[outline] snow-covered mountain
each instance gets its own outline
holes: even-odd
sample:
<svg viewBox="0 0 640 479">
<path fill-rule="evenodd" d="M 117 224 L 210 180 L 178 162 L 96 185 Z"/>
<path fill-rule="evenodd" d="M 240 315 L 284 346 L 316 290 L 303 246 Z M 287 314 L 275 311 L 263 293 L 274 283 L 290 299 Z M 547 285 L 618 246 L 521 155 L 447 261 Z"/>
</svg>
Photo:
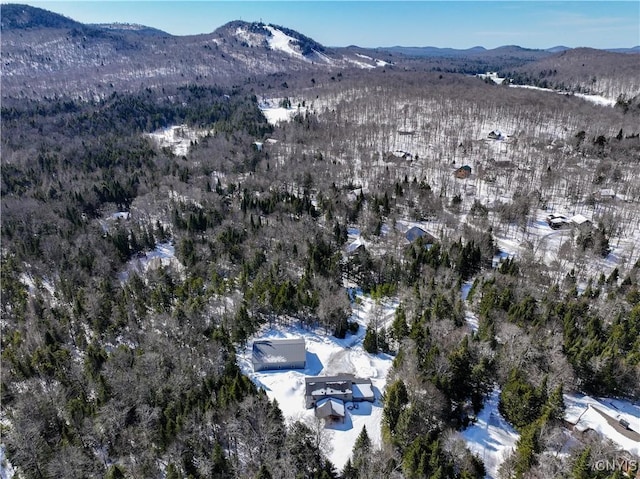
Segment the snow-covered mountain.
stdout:
<svg viewBox="0 0 640 479">
<path fill-rule="evenodd" d="M 248 78 L 283 73 L 299 72 L 330 71 L 348 68 L 374 68 L 390 65 L 389 61 L 378 60 L 373 53 L 362 57 L 349 49 L 330 49 L 296 31 L 280 26 L 238 21 L 231 22 L 208 34 L 188 36 L 173 36 L 161 31 L 138 25 L 119 24 L 113 25 L 86 25 L 48 11 L 24 5 L 2 5 L 2 88 L 4 96 L 22 96 L 31 97 L 39 95 L 70 94 L 88 97 L 103 97 L 115 91 L 162 86 L 180 83 L 223 84 L 235 84 Z"/>
<path fill-rule="evenodd" d="M 233 21 L 206 35 L 177 36 L 146 26 L 129 24 L 84 24 L 46 10 L 25 5 L 1 4 L 1 24 L 2 96 L 25 97 L 64 95 L 86 98 L 104 98 L 117 91 L 128 91 L 189 83 L 205 85 L 238 85 L 248 81 L 276 85 L 285 84 L 284 75 L 307 75 L 306 82 L 316 78 L 330 78 L 347 69 L 373 70 L 395 69 L 468 73 L 499 71 L 520 83 L 546 87 L 538 83 L 543 79 L 561 89 L 567 88 L 616 98 L 621 94 L 629 99 L 637 91 L 638 63 L 634 55 L 587 49 L 563 50 L 559 47 L 546 51 L 507 46 L 489 50 L 482 47 L 460 50 L 425 47 L 395 47 L 383 49 L 369 49 L 357 47 L 329 48 L 294 30 L 281 26 L 256 22 Z M 275 84 L 272 75 L 280 76 Z"/>
</svg>

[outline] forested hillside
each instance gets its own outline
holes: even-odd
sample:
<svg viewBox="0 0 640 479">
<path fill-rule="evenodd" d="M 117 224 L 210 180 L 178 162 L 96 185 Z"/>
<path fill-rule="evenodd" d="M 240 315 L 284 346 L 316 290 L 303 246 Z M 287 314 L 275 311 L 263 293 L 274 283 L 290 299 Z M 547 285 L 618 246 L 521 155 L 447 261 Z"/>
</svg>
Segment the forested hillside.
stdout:
<svg viewBox="0 0 640 479">
<path fill-rule="evenodd" d="M 609 98 L 619 100 L 622 105 L 634 103 L 636 109 L 639 100 L 637 96 L 640 89 L 640 62 L 637 54 L 618 53 L 584 48 L 580 48 L 562 52 L 516 68 L 501 69 L 503 74 L 517 83 L 568 91 L 589 93 L 603 95 Z"/>
<path fill-rule="evenodd" d="M 640 144 L 639 111 L 626 105 L 600 106 L 581 98 L 515 88 L 456 73 L 404 71 L 389 65 L 368 69 L 347 66 L 325 70 L 293 69 L 219 85 L 203 84 L 191 72 L 160 85 L 140 79 L 100 96 L 4 94 L 2 101 L 2 266 L 1 471 L 7 476 L 31 478 L 430 478 L 535 477 L 618 478 L 636 475 L 640 423 L 625 429 L 606 411 L 620 436 L 580 425 L 570 409 L 584 397 L 596 398 L 636 420 L 640 391 Z M 292 326 L 325 338 L 354 338 L 363 297 L 375 304 L 394 302 L 396 310 L 387 328 L 375 316 L 361 333 L 364 354 L 394 362 L 385 380 L 380 431 L 361 430 L 348 462 L 340 469 L 329 461 L 323 424 L 286 417 L 272 390 L 243 374 L 237 355 L 259 334 Z M 513 440 L 503 454 L 490 439 L 480 446 L 471 438 L 488 415 L 487 430 L 500 424 Z M 279 26 L 315 53 L 322 47 L 306 37 Z M 406 236 L 411 227 L 421 228 L 420 238 Z M 250 56 L 249 36 L 238 50 Z M 605 460 L 619 465 L 609 470 L 597 466 Z"/>
</svg>

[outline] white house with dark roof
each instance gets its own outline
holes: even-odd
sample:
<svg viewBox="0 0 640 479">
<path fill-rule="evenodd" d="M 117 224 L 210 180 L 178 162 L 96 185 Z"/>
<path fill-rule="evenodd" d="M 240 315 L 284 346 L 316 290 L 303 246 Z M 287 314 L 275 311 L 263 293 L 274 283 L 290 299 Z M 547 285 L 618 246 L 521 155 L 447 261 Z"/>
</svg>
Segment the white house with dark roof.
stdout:
<svg viewBox="0 0 640 479">
<path fill-rule="evenodd" d="M 252 349 L 252 362 L 254 371 L 274 370 L 285 369 L 304 369 L 306 366 L 306 350 L 304 338 L 291 338 L 287 339 L 263 339 L 254 341 Z"/>
</svg>

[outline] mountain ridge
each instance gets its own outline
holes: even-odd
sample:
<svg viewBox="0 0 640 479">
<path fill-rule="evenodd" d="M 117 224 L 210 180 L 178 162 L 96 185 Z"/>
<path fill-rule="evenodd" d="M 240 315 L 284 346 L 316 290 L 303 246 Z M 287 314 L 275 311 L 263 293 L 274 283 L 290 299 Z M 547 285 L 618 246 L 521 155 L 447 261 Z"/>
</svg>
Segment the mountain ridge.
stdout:
<svg viewBox="0 0 640 479">
<path fill-rule="evenodd" d="M 2 13 L 0 20 L 0 28 L 2 31 L 15 30 L 21 30 L 39 28 L 80 28 L 87 25 L 60 14 L 44 9 L 23 4 L 3 3 L 0 7 Z"/>
<path fill-rule="evenodd" d="M 396 47 L 371 49 L 356 46 L 344 47 L 328 47 L 299 32 L 280 25 L 238 20 L 228 22 L 209 33 L 184 36 L 176 36 L 151 27 L 126 23 L 84 24 L 47 10 L 20 4 L 2 4 L 2 96 L 37 97 L 44 95 L 71 95 L 86 98 L 101 98 L 119 89 L 130 91 L 151 87 L 160 87 L 190 83 L 209 85 L 232 85 L 248 81 L 269 82 L 272 75 L 300 76 L 304 71 L 308 81 L 320 76 L 335 81 L 336 73 L 350 69 L 370 70 L 392 68 L 416 71 L 432 71 L 469 74 L 483 73 L 487 71 L 515 72 L 524 79 L 533 76 L 533 69 L 543 72 L 560 70 L 563 62 L 571 63 L 574 55 L 585 55 L 580 64 L 597 62 L 626 64 L 633 60 L 627 55 L 592 49 L 567 49 L 561 46 L 550 49 L 555 51 L 529 49 L 511 44 L 490 50 L 478 45 L 466 50 L 432 47 Z M 591 78 L 585 70 L 582 78 L 567 77 L 564 85 L 579 85 L 589 91 L 586 84 Z M 525 67 L 549 59 L 548 66 L 535 66 L 526 71 Z M 564 54 L 578 52 L 565 58 Z M 287 83 L 282 78 L 277 84 Z"/>
<path fill-rule="evenodd" d="M 208 33 L 184 35 L 174 35 L 160 29 L 151 26 L 125 22 L 121 23 L 117 22 L 88 24 L 82 23 L 66 16 L 49 10 L 24 4 L 10 3 L 3 3 L 1 7 L 2 11 L 1 26 L 2 30 L 45 28 L 85 28 L 118 31 L 134 31 L 176 37 L 187 37 L 213 34 L 230 26 L 243 24 L 271 26 L 279 29 L 300 41 L 311 43 L 320 48 L 327 48 L 311 38 L 301 33 L 287 27 L 271 23 L 251 22 L 240 20 L 233 20 L 217 27 Z M 517 45 L 503 45 L 493 48 L 489 48 L 479 45 L 468 48 L 462 48 L 427 46 L 396 45 L 387 47 L 383 46 L 371 48 L 353 44 L 345 47 L 333 47 L 337 48 L 346 48 L 355 47 L 369 50 L 390 51 L 406 54 L 411 51 L 414 56 L 444 56 L 450 54 L 455 56 L 469 54 L 510 50 L 519 50 L 531 52 L 538 52 L 555 53 L 578 48 L 560 45 L 544 49 L 534 48 Z M 624 53 L 640 53 L 640 45 L 629 47 L 606 48 L 596 50 Z"/>
</svg>

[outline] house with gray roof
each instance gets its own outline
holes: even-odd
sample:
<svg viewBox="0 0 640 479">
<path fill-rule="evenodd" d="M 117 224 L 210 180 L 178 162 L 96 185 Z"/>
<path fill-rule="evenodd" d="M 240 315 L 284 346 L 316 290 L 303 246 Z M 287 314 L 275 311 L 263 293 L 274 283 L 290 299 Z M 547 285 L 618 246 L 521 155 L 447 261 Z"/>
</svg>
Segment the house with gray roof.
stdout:
<svg viewBox="0 0 640 479">
<path fill-rule="evenodd" d="M 304 338 L 290 338 L 286 339 L 263 339 L 254 341 L 252 349 L 252 363 L 255 372 L 267 370 L 296 369 L 304 369 L 306 366 L 306 351 Z"/>
<path fill-rule="evenodd" d="M 370 379 L 357 378 L 352 375 L 344 374 L 345 375 L 305 377 L 305 407 L 308 409 L 313 407 L 317 407 L 320 402 L 327 398 L 332 398 L 344 402 L 359 402 L 364 401 L 373 402 L 375 397 L 371 381 Z"/>
</svg>

